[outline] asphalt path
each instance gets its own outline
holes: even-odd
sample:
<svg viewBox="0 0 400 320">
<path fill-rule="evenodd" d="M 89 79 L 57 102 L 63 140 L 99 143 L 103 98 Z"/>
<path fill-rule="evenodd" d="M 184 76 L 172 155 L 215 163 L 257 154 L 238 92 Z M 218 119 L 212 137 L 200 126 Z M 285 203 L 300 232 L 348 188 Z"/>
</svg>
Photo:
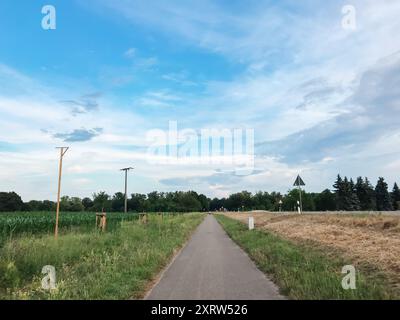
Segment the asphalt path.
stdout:
<svg viewBox="0 0 400 320">
<path fill-rule="evenodd" d="M 187 244 L 163 273 L 159 281 L 148 294 L 146 299 L 153 300 L 258 300 L 268 300 L 285 299 L 279 294 L 277 286 L 272 282 L 259 270 L 242 249 L 231 240 L 223 229 L 212 215 L 208 215 L 195 232 Z"/>
</svg>

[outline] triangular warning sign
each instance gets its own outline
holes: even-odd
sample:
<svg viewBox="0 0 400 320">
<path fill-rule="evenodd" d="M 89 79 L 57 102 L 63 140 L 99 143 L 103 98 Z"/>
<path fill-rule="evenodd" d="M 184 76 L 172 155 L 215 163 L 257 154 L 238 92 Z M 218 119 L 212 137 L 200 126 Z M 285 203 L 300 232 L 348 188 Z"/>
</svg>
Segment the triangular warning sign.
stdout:
<svg viewBox="0 0 400 320">
<path fill-rule="evenodd" d="M 298 175 L 294 183 L 294 186 L 305 186 L 305 184 L 301 177 L 299 176 L 301 175 Z"/>
</svg>

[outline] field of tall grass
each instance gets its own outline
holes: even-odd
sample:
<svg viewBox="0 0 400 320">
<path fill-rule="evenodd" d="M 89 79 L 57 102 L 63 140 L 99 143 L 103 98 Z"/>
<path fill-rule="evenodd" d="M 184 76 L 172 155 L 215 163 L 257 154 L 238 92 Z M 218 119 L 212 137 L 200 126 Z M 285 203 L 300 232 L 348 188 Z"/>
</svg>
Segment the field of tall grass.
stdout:
<svg viewBox="0 0 400 320">
<path fill-rule="evenodd" d="M 354 259 L 328 247 L 316 246 L 310 242 L 298 242 L 282 237 L 278 234 L 266 229 L 257 228 L 250 231 L 245 223 L 224 215 L 216 215 L 217 219 L 231 238 L 243 248 L 255 262 L 259 268 L 267 274 L 280 288 L 283 295 L 293 299 L 310 299 L 314 300 L 323 299 L 400 299 L 400 293 L 392 285 L 392 280 L 388 274 L 382 272 L 367 263 L 357 265 L 356 290 L 343 290 L 341 283 L 344 276 L 341 272 L 344 265 L 354 265 Z M 279 221 L 286 217 L 273 216 Z M 314 230 L 308 230 L 310 236 Z M 301 227 L 298 223 L 297 228 Z"/>
<path fill-rule="evenodd" d="M 59 238 L 55 240 L 53 235 L 44 233 L 33 235 L 20 234 L 17 238 L 7 239 L 0 249 L 0 299 L 118 299 L 141 298 L 153 277 L 166 265 L 173 254 L 186 240 L 204 217 L 202 214 L 186 214 L 182 215 L 171 215 L 163 217 L 159 215 L 150 215 L 147 224 L 137 220 L 120 219 L 118 227 L 104 233 L 94 230 L 94 220 L 90 218 L 88 223 L 93 227 L 90 231 L 74 230 L 60 234 Z M 50 291 L 42 289 L 41 280 L 44 276 L 41 272 L 44 265 L 53 265 L 56 270 L 57 288 Z"/>
</svg>

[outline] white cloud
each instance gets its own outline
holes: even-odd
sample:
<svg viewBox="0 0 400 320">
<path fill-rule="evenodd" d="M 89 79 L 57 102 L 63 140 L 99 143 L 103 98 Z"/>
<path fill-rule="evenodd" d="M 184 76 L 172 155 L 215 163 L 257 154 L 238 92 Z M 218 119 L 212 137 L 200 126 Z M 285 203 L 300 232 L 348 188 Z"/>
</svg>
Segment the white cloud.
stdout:
<svg viewBox="0 0 400 320">
<path fill-rule="evenodd" d="M 0 141 L 24 145 L 24 152 L 6 152 L 0 159 L 1 184 L 2 189 L 12 186 L 24 193 L 26 197 L 48 197 L 47 188 L 30 189 L 22 184 L 20 177 L 30 176 L 31 182 L 53 180 L 56 167 L 56 156 L 52 149 L 57 142 L 51 136 L 55 133 L 67 133 L 80 128 L 103 128 L 102 133 L 87 143 L 73 145 L 65 170 L 73 180 L 66 180 L 66 191 L 74 191 L 77 187 L 72 182 L 87 179 L 83 192 L 98 190 L 98 184 L 107 186 L 107 178 L 113 179 L 119 167 L 133 161 L 138 168 L 138 189 L 175 188 L 176 184 L 162 185 L 159 180 L 180 182 L 209 194 L 222 194 L 243 189 L 264 189 L 286 191 L 297 172 L 303 172 L 308 187 L 318 190 L 323 186 L 329 187 L 338 171 L 351 175 L 393 175 L 393 168 L 398 168 L 398 120 L 400 100 L 398 96 L 398 61 L 400 22 L 400 1 L 353 0 L 357 13 L 357 31 L 349 32 L 341 28 L 341 0 L 318 6 L 312 1 L 300 2 L 284 1 L 282 6 L 271 6 L 269 1 L 256 1 L 252 5 L 236 3 L 224 8 L 220 3 L 206 0 L 186 2 L 123 0 L 95 1 L 97 11 L 104 7 L 107 15 L 114 11 L 131 23 L 164 34 L 174 45 L 191 46 L 207 50 L 243 67 L 245 71 L 229 80 L 203 82 L 205 91 L 198 95 L 182 95 L 171 90 L 154 89 L 137 95 L 131 108 L 115 108 L 114 101 L 103 96 L 98 110 L 72 116 L 70 108 L 52 97 L 65 97 L 68 90 L 47 87 L 7 66 L 0 65 L 0 85 L 8 94 L 0 94 Z M 256 166 L 262 168 L 262 172 L 244 177 L 215 173 L 215 166 L 150 166 L 146 160 L 144 135 L 147 129 L 167 125 L 167 120 L 178 120 L 195 129 L 203 127 L 254 128 L 257 142 L 272 143 L 274 154 L 268 148 L 266 157 L 257 158 Z M 128 48 L 123 55 L 132 60 L 130 67 L 105 67 L 99 71 L 100 80 L 120 87 L 139 80 L 136 71 L 150 69 L 161 64 L 157 57 L 141 57 L 136 48 Z M 189 73 L 163 71 L 158 78 L 187 86 L 193 83 Z M 137 106 L 165 112 L 136 114 Z M 115 177 L 107 188 L 119 187 L 119 179 Z"/>
</svg>

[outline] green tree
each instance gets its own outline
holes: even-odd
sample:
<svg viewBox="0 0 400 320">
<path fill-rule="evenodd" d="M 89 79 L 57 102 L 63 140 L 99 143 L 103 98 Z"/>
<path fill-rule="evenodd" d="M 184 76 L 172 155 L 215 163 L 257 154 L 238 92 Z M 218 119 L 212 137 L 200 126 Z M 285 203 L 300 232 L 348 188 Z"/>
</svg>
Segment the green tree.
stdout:
<svg viewBox="0 0 400 320">
<path fill-rule="evenodd" d="M 162 211 L 162 209 L 160 206 L 160 194 L 156 191 L 152 192 L 147 195 L 147 208 L 149 211 L 158 212 Z"/>
<path fill-rule="evenodd" d="M 87 211 L 89 211 L 93 209 L 93 202 L 90 198 L 86 197 L 82 199 L 82 205 L 84 206 L 84 210 Z"/>
<path fill-rule="evenodd" d="M 32 200 L 27 203 L 25 203 L 25 207 L 24 205 L 26 211 L 50 211 L 55 210 L 55 202 L 47 200 L 42 201 Z"/>
<path fill-rule="evenodd" d="M 26 210 L 33 211 L 40 211 L 40 209 L 41 201 L 33 200 L 29 201 L 26 205 Z"/>
<path fill-rule="evenodd" d="M 70 209 L 71 211 L 75 212 L 79 212 L 84 211 L 84 207 L 82 203 L 82 200 L 78 197 L 72 197 L 70 201 L 71 202 Z"/>
<path fill-rule="evenodd" d="M 266 192 L 259 191 L 255 193 L 252 199 L 253 204 L 252 209 L 257 210 L 273 210 L 273 206 L 270 195 Z"/>
<path fill-rule="evenodd" d="M 355 185 L 352 179 L 348 180 L 346 176 L 343 180 L 338 174 L 336 181 L 333 186 L 335 190 L 336 206 L 337 210 L 350 211 L 355 211 L 360 210 L 360 202 L 357 196 L 356 189 Z"/>
<path fill-rule="evenodd" d="M 135 193 L 137 194 L 131 194 L 131 198 L 128 201 L 128 207 L 130 211 L 137 212 L 141 212 L 146 211 L 146 196 L 147 195 Z"/>
<path fill-rule="evenodd" d="M 346 189 L 347 209 L 349 211 L 358 211 L 361 209 L 360 204 L 360 200 L 359 200 L 356 192 L 356 188 L 353 180 L 351 178 L 349 182 L 347 182 Z M 347 178 L 346 177 L 344 182 L 346 185 L 346 180 Z"/>
<path fill-rule="evenodd" d="M 217 198 L 213 198 L 210 203 L 210 210 L 213 211 L 218 211 L 223 207 L 225 207 L 226 198 L 219 199 Z"/>
<path fill-rule="evenodd" d="M 93 206 L 94 210 L 103 212 L 110 211 L 111 207 L 111 204 L 110 197 L 106 192 L 102 191 L 101 192 L 93 194 Z"/>
<path fill-rule="evenodd" d="M 120 212 L 124 212 L 125 208 L 125 197 L 124 193 L 120 192 L 116 192 L 118 193 L 115 193 L 111 201 L 111 207 L 113 211 Z"/>
<path fill-rule="evenodd" d="M 210 202 L 211 200 L 209 198 L 202 194 L 200 194 L 196 196 L 201 205 L 202 209 L 202 211 L 209 211 L 210 209 Z"/>
<path fill-rule="evenodd" d="M 271 192 L 268 197 L 270 202 L 272 206 L 270 210 L 274 211 L 278 211 L 280 206 L 279 201 L 283 201 L 284 197 L 280 192 L 274 192 L 276 191 L 272 192 Z M 283 205 L 282 208 L 284 208 Z"/>
<path fill-rule="evenodd" d="M 328 188 L 320 193 L 316 194 L 314 199 L 315 205 L 317 211 L 334 211 L 336 208 L 336 200 L 334 192 L 333 194 Z"/>
<path fill-rule="evenodd" d="M 389 211 L 393 210 L 393 208 L 389 192 L 388 191 L 388 186 L 386 182 L 385 183 L 384 178 L 380 177 L 378 180 L 375 190 L 377 210 L 380 211 Z"/>
<path fill-rule="evenodd" d="M 70 200 L 69 196 L 62 196 L 60 200 L 60 210 L 63 211 L 71 211 L 70 208 Z"/>
<path fill-rule="evenodd" d="M 227 200 L 226 208 L 231 211 L 236 211 L 240 209 L 240 211 L 243 205 L 244 205 L 242 195 L 241 193 L 234 193 L 229 196 Z"/>
<path fill-rule="evenodd" d="M 400 190 L 397 184 L 398 183 L 394 183 L 394 185 L 391 196 L 392 197 L 393 207 L 394 210 L 400 210 Z"/>
<path fill-rule="evenodd" d="M 336 203 L 336 209 L 339 210 L 346 210 L 345 199 L 345 194 L 346 194 L 344 181 L 343 180 L 339 174 L 338 173 L 337 178 L 333 186 L 335 195 Z"/>
<path fill-rule="evenodd" d="M 250 210 L 252 207 L 252 194 L 247 191 L 244 191 L 230 195 L 228 199 L 227 200 L 227 209 L 232 210 L 230 211 L 245 210 Z"/>
<path fill-rule="evenodd" d="M 56 209 L 56 203 L 52 201 L 46 200 L 44 200 L 40 205 L 40 210 L 43 211 L 51 211 Z"/>
<path fill-rule="evenodd" d="M 176 207 L 178 212 L 194 212 L 201 211 L 202 207 L 200 201 L 196 199 L 195 195 L 193 193 L 187 192 L 178 192 L 176 195 Z"/>
<path fill-rule="evenodd" d="M 300 190 L 296 188 L 291 190 L 284 197 L 282 201 L 283 201 L 282 208 L 286 211 L 297 211 L 297 201 L 299 201 L 300 196 L 299 191 Z M 304 211 L 315 211 L 315 205 L 314 200 L 312 194 L 308 193 L 307 193 L 303 190 L 301 191 L 302 201 L 302 207 Z"/>
<path fill-rule="evenodd" d="M 357 196 L 360 202 L 360 209 L 364 211 L 371 210 L 375 210 L 376 208 L 375 192 L 367 177 L 364 181 L 363 178 L 358 176 L 357 181 L 355 187 Z"/>
<path fill-rule="evenodd" d="M 168 212 L 174 212 L 178 211 L 177 207 L 176 198 L 177 197 L 176 193 L 170 192 L 169 192 L 165 194 L 165 204 L 167 206 L 163 209 Z"/>
<path fill-rule="evenodd" d="M 0 212 L 13 211 L 19 211 L 23 209 L 24 205 L 24 204 L 21 198 L 17 193 L 13 192 L 0 192 Z"/>
<path fill-rule="evenodd" d="M 67 196 L 63 196 L 61 199 L 60 204 L 60 210 L 63 211 L 75 212 L 79 212 L 84 210 L 84 207 L 80 198 L 77 197 L 73 197 L 71 198 Z"/>
</svg>

